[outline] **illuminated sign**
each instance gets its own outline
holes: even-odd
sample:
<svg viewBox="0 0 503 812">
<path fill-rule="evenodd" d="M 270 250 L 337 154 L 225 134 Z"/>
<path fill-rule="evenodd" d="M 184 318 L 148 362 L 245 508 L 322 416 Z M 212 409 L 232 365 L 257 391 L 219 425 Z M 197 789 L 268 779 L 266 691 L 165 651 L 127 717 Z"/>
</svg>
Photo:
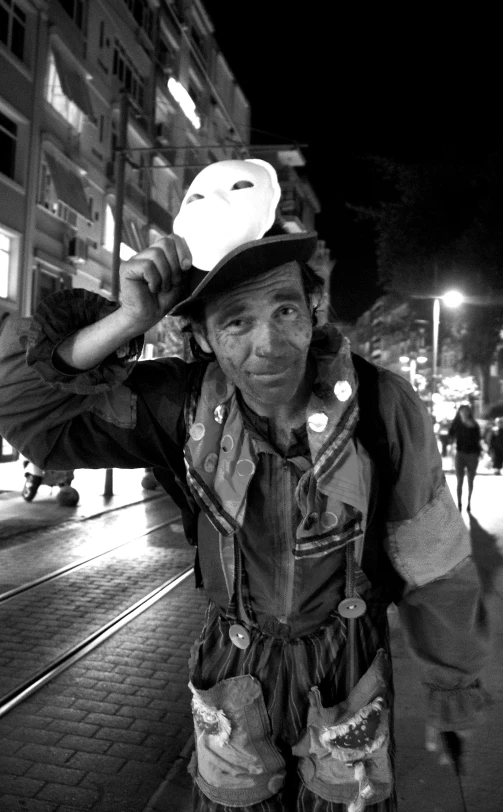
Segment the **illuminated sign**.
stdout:
<svg viewBox="0 0 503 812">
<path fill-rule="evenodd" d="M 170 77 L 167 84 L 169 90 L 180 106 L 185 115 L 196 129 L 200 129 L 201 125 L 200 117 L 197 115 L 195 103 L 185 88 L 176 80 L 172 77 Z"/>
</svg>

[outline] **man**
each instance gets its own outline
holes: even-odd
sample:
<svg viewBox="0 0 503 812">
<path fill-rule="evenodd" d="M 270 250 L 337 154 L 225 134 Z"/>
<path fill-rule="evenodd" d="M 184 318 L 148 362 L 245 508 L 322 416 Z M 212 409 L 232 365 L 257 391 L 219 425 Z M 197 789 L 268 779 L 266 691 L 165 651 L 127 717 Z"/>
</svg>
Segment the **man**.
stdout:
<svg viewBox="0 0 503 812">
<path fill-rule="evenodd" d="M 151 467 L 181 507 L 188 537 L 198 545 L 198 573 L 210 600 L 204 628 L 192 651 L 190 673 L 197 746 L 194 762 L 194 810 L 353 812 L 394 810 L 392 716 L 393 698 L 386 609 L 395 600 L 412 649 L 421 664 L 429 698 L 428 720 L 430 731 L 464 731 L 472 727 L 487 698 L 477 679 L 486 653 L 485 619 L 466 530 L 447 488 L 429 416 L 407 382 L 350 354 L 348 342 L 333 328 L 314 329 L 321 282 L 306 264 L 316 245 L 316 235 L 279 233 L 271 229 L 280 192 L 273 168 L 262 161 L 227 161 L 206 167 L 190 186 L 170 236 L 122 265 L 120 307 L 85 291 L 64 291 L 42 304 L 25 339 L 26 359 L 14 335 L 4 350 L 0 429 L 22 452 L 44 467 Z M 197 360 L 188 365 L 175 358 L 132 364 L 139 349 L 138 337 L 168 312 L 188 318 Z"/>
</svg>

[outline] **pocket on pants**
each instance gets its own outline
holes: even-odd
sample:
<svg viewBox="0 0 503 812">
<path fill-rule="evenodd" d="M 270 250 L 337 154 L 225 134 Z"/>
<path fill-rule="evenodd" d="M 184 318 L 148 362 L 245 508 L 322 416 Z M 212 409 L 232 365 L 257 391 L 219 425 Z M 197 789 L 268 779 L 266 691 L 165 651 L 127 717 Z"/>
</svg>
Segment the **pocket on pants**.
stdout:
<svg viewBox="0 0 503 812">
<path fill-rule="evenodd" d="M 189 684 L 193 694 L 192 707 L 194 719 L 197 763 L 196 781 L 201 790 L 210 800 L 231 806 L 244 807 L 264 800 L 274 795 L 280 790 L 284 780 L 284 760 L 272 741 L 270 725 L 259 681 L 252 676 L 244 675 L 219 682 L 214 687 L 207 690 L 200 690 Z"/>
<path fill-rule="evenodd" d="M 300 757 L 299 768 L 304 784 L 315 794 L 327 801 L 347 804 L 349 812 L 360 812 L 367 805 L 378 803 L 392 795 L 393 777 L 390 757 L 389 702 L 390 663 L 387 654 L 381 649 L 377 654 L 371 666 L 359 681 L 346 700 L 338 705 L 327 708 L 322 707 L 320 691 L 315 687 L 311 689 L 307 729 L 293 750 L 294 754 Z"/>
</svg>

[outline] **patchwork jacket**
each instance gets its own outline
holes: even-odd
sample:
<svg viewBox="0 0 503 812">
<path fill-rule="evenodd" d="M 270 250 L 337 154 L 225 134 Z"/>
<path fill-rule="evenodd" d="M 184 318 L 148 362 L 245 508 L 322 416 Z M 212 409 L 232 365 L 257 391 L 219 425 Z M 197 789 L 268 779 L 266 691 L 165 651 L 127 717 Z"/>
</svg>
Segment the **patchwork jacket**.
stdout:
<svg viewBox="0 0 503 812">
<path fill-rule="evenodd" d="M 211 524 L 222 540 L 237 532 L 246 567 L 254 611 L 265 629 L 271 617 L 284 623 L 292 637 L 314 630 L 334 609 L 334 594 L 345 586 L 338 570 L 338 551 L 349 537 L 362 540 L 358 556 L 366 576 L 387 601 L 396 601 L 411 649 L 419 661 L 429 693 L 429 719 L 443 729 L 470 728 L 487 699 L 478 679 L 488 653 L 488 630 L 467 531 L 445 481 L 429 415 L 407 382 L 390 372 L 373 368 L 344 351 L 339 334 L 332 333 L 327 351 L 319 361 L 319 391 L 313 391 L 312 415 L 329 414 L 329 439 L 324 445 L 308 427 L 307 452 L 279 455 L 240 407 L 238 393 L 228 391 L 216 365 L 188 364 L 176 358 L 137 362 L 142 347 L 139 338 L 87 372 L 60 369 L 53 362 L 53 352 L 66 336 L 108 314 L 116 305 L 84 289 L 56 293 L 42 304 L 33 319 L 8 320 L 0 338 L 0 432 L 21 453 L 42 468 L 154 467 L 158 476 L 182 510 L 187 538 L 196 544 L 198 517 Z M 217 562 L 199 538 L 202 577 L 206 591 L 218 606 L 226 604 L 225 543 Z M 375 375 L 375 404 L 351 408 L 357 388 L 367 392 L 370 374 Z M 336 369 L 336 384 L 350 382 L 349 392 L 339 386 L 339 396 L 328 405 L 322 382 Z M 346 425 L 349 435 L 338 459 L 329 450 Z M 238 438 L 241 447 L 226 460 L 225 440 Z M 235 498 L 226 491 L 237 482 Z M 334 470 L 323 481 L 324 466 Z M 276 565 L 270 566 L 272 548 Z"/>
</svg>

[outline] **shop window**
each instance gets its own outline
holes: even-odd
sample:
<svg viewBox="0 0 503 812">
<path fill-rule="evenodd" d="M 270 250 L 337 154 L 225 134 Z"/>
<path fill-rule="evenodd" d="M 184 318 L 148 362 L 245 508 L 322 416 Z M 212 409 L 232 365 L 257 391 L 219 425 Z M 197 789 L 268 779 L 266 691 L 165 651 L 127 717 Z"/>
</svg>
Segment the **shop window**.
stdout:
<svg viewBox="0 0 503 812">
<path fill-rule="evenodd" d="M 4 438 L 0 436 L 0 463 L 5 462 L 9 462 L 16 461 L 19 457 L 19 453 Z"/>
<path fill-rule="evenodd" d="M 24 58 L 24 53 L 26 29 L 26 14 L 19 5 L 11 0 L 0 0 L 0 41 L 17 57 L 22 61 Z"/>
</svg>

